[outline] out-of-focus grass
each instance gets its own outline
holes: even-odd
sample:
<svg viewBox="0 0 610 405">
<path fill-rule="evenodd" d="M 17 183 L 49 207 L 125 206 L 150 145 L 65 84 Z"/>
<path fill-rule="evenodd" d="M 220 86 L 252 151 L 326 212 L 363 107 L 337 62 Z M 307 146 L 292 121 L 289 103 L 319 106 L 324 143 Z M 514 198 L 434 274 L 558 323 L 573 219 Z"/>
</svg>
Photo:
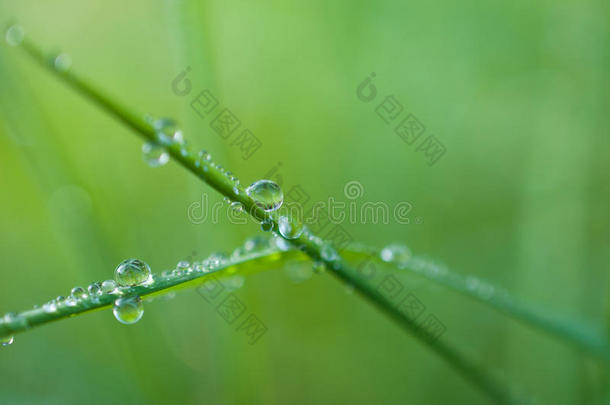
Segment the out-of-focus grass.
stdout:
<svg viewBox="0 0 610 405">
<path fill-rule="evenodd" d="M 464 272 L 482 276 L 510 289 L 515 294 L 594 324 L 607 325 L 608 202 L 607 163 L 608 26 L 606 6 L 588 2 L 495 5 L 490 3 L 308 2 L 294 7 L 283 3 L 209 2 L 66 2 L 0 4 L 0 16 L 17 19 L 47 48 L 62 46 L 81 70 L 138 109 L 178 117 L 189 137 L 249 183 L 280 162 L 286 186 L 301 184 L 315 201 L 334 197 L 344 202 L 344 183 L 355 179 L 365 186 L 363 201 L 410 202 L 423 224 L 350 224 L 346 228 L 354 238 L 378 246 L 397 239 Z M 1 403 L 70 403 L 86 397 L 93 403 L 113 401 L 211 403 L 447 402 L 485 403 L 483 398 L 445 365 L 359 299 L 323 277 L 294 285 L 279 271 L 253 276 L 237 294 L 270 328 L 266 336 L 252 348 L 196 293 L 182 292 L 173 302 L 149 304 L 141 323 L 124 328 L 107 311 L 31 332 L 0 352 Z M 142 257 L 155 268 L 166 268 L 195 251 L 200 256 L 232 247 L 256 230 L 255 225 L 190 224 L 186 208 L 206 190 L 172 163 L 154 172 L 138 158 L 140 144 L 128 131 L 2 44 L 0 51 L 0 200 L 1 312 L 16 310 L 80 284 L 109 277 L 115 265 L 126 257 Z M 601 402 L 602 376 L 594 363 L 558 342 L 500 316 L 481 305 L 415 280 L 407 286 L 447 327 L 446 335 L 473 357 L 546 403 Z M 188 64 L 195 91 L 210 88 L 264 143 L 260 151 L 247 162 L 190 110 L 189 99 L 173 95 L 169 82 Z M 373 70 L 381 96 L 392 94 L 447 146 L 447 155 L 431 168 L 375 115 L 374 107 L 355 98 L 356 86 Z"/>
</svg>

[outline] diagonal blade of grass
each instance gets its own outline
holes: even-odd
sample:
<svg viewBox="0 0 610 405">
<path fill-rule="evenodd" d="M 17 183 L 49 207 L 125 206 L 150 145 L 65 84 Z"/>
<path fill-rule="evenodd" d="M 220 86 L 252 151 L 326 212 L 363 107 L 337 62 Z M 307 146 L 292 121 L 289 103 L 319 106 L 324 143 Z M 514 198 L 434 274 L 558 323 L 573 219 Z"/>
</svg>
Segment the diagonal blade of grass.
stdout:
<svg viewBox="0 0 610 405">
<path fill-rule="evenodd" d="M 392 303 L 365 280 L 338 254 L 334 254 L 330 259 L 328 255 L 322 255 L 322 249 L 328 247 L 327 243 L 309 232 L 304 232 L 300 237 L 287 241 L 305 253 L 314 260 L 323 262 L 333 275 L 350 284 L 363 296 L 399 323 L 416 337 L 448 362 L 485 393 L 501 403 L 512 403 L 513 399 L 509 390 L 486 372 L 458 353 L 455 349 L 441 341 L 437 341 L 431 336 L 419 332 L 418 326 L 408 317 L 392 305 Z M 154 127 L 145 118 L 135 114 L 109 97 L 69 70 L 60 68 L 53 63 L 53 58 L 49 58 L 37 46 L 27 39 L 22 39 L 20 44 L 32 58 L 64 80 L 78 91 L 110 113 L 149 142 L 159 143 Z M 270 214 L 262 210 L 241 188 L 236 195 L 233 190 L 234 184 L 215 165 L 203 164 L 183 145 L 175 143 L 164 146 L 173 159 L 222 194 L 242 204 L 246 211 L 259 221 L 267 221 L 272 224 L 273 232 L 280 235 L 276 219 Z"/>
</svg>

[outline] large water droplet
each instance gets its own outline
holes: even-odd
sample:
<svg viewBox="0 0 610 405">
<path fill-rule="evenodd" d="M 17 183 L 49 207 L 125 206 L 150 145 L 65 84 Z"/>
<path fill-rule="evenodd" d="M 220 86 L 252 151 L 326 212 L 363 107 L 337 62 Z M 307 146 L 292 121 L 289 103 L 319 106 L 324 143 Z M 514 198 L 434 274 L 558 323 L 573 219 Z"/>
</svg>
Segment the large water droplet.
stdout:
<svg viewBox="0 0 610 405">
<path fill-rule="evenodd" d="M 410 250 L 407 246 L 399 244 L 390 244 L 382 249 L 380 256 L 383 261 L 393 263 L 400 267 L 404 267 L 411 258 L 412 254 Z"/>
<path fill-rule="evenodd" d="M 142 146 L 142 153 L 144 161 L 151 167 L 157 167 L 165 165 L 169 160 L 169 155 L 165 148 L 153 143 L 144 143 Z"/>
<path fill-rule="evenodd" d="M 247 195 L 251 197 L 257 205 L 265 211 L 270 212 L 279 209 L 283 202 L 283 193 L 279 185 L 272 181 L 268 180 L 259 180 L 250 185 L 246 190 Z"/>
<path fill-rule="evenodd" d="M 144 311 L 143 304 L 139 296 L 133 296 L 129 297 L 125 297 L 117 299 L 114 304 L 113 309 L 113 313 L 116 319 L 120 322 L 127 325 L 136 323 L 142 318 Z"/>
<path fill-rule="evenodd" d="M 155 130 L 158 139 L 162 145 L 170 146 L 177 143 L 180 144 L 184 143 L 184 140 L 182 132 L 178 127 L 175 121 L 171 119 L 167 118 L 162 118 L 154 121 L 153 126 Z"/>
<path fill-rule="evenodd" d="M 9 27 L 6 32 L 5 37 L 7 43 L 12 46 L 16 46 L 20 45 L 24 38 L 24 33 L 23 28 L 19 25 L 16 24 Z"/>
<path fill-rule="evenodd" d="M 120 287 L 140 285 L 151 281 L 151 270 L 148 264 L 138 259 L 128 259 L 119 264 L 115 271 L 115 280 Z"/>
<path fill-rule="evenodd" d="M 278 220 L 278 226 L 280 234 L 287 239 L 295 239 L 299 237 L 303 232 L 303 228 L 301 224 L 297 221 L 291 217 L 285 216 L 281 216 Z"/>
<path fill-rule="evenodd" d="M 12 336 L 7 336 L 9 337 L 4 337 L 0 338 L 0 345 L 4 347 L 5 346 L 11 345 L 14 341 L 14 337 Z"/>
</svg>

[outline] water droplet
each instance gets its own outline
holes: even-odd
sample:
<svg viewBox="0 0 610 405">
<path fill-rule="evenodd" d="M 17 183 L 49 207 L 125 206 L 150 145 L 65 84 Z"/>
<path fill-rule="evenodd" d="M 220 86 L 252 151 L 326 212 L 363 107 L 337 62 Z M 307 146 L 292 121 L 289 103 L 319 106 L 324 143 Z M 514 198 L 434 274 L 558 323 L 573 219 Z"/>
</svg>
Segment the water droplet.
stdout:
<svg viewBox="0 0 610 405">
<path fill-rule="evenodd" d="M 232 202 L 230 198 L 225 196 L 224 198 L 223 196 L 223 202 L 228 203 L 226 204 L 231 204 L 231 202 Z"/>
<path fill-rule="evenodd" d="M 63 302 L 65 299 L 65 297 L 60 295 L 61 296 L 59 296 L 55 298 L 55 302 L 59 304 Z"/>
<path fill-rule="evenodd" d="M 226 261 L 226 256 L 220 253 L 210 255 L 204 262 L 203 265 L 211 270 L 221 267 Z"/>
<path fill-rule="evenodd" d="M 142 318 L 144 311 L 143 304 L 139 296 L 132 296 L 130 297 L 125 297 L 117 299 L 114 303 L 113 309 L 113 313 L 116 319 L 120 322 L 127 325 L 133 324 L 137 322 Z"/>
<path fill-rule="evenodd" d="M 153 143 L 144 143 L 142 146 L 142 152 L 144 161 L 151 167 L 159 167 L 165 165 L 169 160 L 169 155 L 165 148 Z"/>
<path fill-rule="evenodd" d="M 53 65 L 55 69 L 59 71 L 64 72 L 69 70 L 72 64 L 72 61 L 71 56 L 65 53 L 59 53 L 53 60 Z"/>
<path fill-rule="evenodd" d="M 295 239 L 299 237 L 303 232 L 303 228 L 301 224 L 297 221 L 291 217 L 285 216 L 280 216 L 278 222 L 278 226 L 280 234 L 287 239 Z"/>
<path fill-rule="evenodd" d="M 208 162 L 211 161 L 211 154 L 205 150 L 201 150 L 198 154 L 200 161 Z"/>
<path fill-rule="evenodd" d="M 57 304 L 55 301 L 51 300 L 43 305 L 43 310 L 48 313 L 52 313 L 56 311 L 57 309 Z"/>
<path fill-rule="evenodd" d="M 115 281 L 113 280 L 107 280 L 103 282 L 102 281 L 101 289 L 102 287 L 102 292 L 106 294 L 109 293 L 113 292 L 116 289 L 117 285 Z"/>
<path fill-rule="evenodd" d="M 71 291 L 71 296 L 74 300 L 78 300 L 86 298 L 86 294 L 85 290 L 81 287 L 73 287 Z"/>
<path fill-rule="evenodd" d="M 314 273 L 319 274 L 323 273 L 325 270 L 326 269 L 324 263 L 321 261 L 317 260 L 313 262 L 312 268 L 314 272 Z"/>
<path fill-rule="evenodd" d="M 274 242 L 275 242 L 275 246 L 281 251 L 287 251 L 291 249 L 292 247 L 289 242 L 288 242 L 284 239 L 281 237 L 275 235 Z"/>
<path fill-rule="evenodd" d="M 267 232 L 272 230 L 273 228 L 273 221 L 269 218 L 268 218 L 261 221 L 261 227 L 262 231 Z"/>
<path fill-rule="evenodd" d="M 102 290 L 101 285 L 99 282 L 95 282 L 91 284 L 90 284 L 87 289 L 90 296 L 94 297 L 98 296 L 102 294 Z"/>
<path fill-rule="evenodd" d="M 336 259 L 337 258 L 337 254 L 333 247 L 329 244 L 324 244 L 321 248 L 320 253 L 322 258 L 326 261 L 332 261 Z"/>
<path fill-rule="evenodd" d="M 412 254 L 410 250 L 407 246 L 399 244 L 391 244 L 381 249 L 380 256 L 383 261 L 392 263 L 397 264 L 400 268 L 404 267 L 411 258 Z"/>
<path fill-rule="evenodd" d="M 272 181 L 268 180 L 259 180 L 250 185 L 246 190 L 247 195 L 251 197 L 257 205 L 265 211 L 270 212 L 279 209 L 283 202 L 283 193 L 279 185 Z"/>
<path fill-rule="evenodd" d="M 191 272 L 192 272 L 192 268 L 191 264 L 187 261 L 180 261 L 177 265 L 177 269 L 180 274 L 187 274 Z"/>
<path fill-rule="evenodd" d="M 237 187 L 233 187 L 233 192 L 235 195 L 239 195 L 240 192 L 238 188 Z"/>
<path fill-rule="evenodd" d="M 143 284 L 152 281 L 151 274 L 151 270 L 148 264 L 138 259 L 128 259 L 119 264 L 115 271 L 115 280 L 119 286 L 134 286 Z"/>
<path fill-rule="evenodd" d="M 10 345 L 14 342 L 14 337 L 12 336 L 7 336 L 9 337 L 4 337 L 0 338 L 0 345 L 4 347 Z"/>
<path fill-rule="evenodd" d="M 9 27 L 6 32 L 5 37 L 7 43 L 12 46 L 16 46 L 20 45 L 24 38 L 24 33 L 23 28 L 19 25 L 16 24 Z"/>
<path fill-rule="evenodd" d="M 233 211 L 237 213 L 242 213 L 244 209 L 243 210 L 243 205 L 239 202 L 237 201 L 233 201 L 230 206 Z"/>
<path fill-rule="evenodd" d="M 170 146 L 177 143 L 180 144 L 184 143 L 184 140 L 182 132 L 178 127 L 175 121 L 171 119 L 167 118 L 163 118 L 155 121 L 153 124 L 158 139 L 162 145 Z"/>
</svg>

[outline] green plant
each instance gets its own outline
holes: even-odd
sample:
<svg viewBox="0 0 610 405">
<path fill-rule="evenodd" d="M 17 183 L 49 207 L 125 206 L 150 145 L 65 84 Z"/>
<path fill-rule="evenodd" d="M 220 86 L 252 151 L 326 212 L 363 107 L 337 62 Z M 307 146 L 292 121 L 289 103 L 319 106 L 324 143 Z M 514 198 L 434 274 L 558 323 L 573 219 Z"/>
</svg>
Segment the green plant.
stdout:
<svg viewBox="0 0 610 405">
<path fill-rule="evenodd" d="M 20 43 L 30 56 L 57 74 L 76 89 L 95 102 L 132 129 L 149 143 L 163 147 L 173 159 L 219 192 L 239 204 L 259 222 L 268 224 L 279 237 L 283 237 L 278 228 L 278 219 L 276 215 L 265 211 L 217 165 L 210 161 L 203 162 L 183 142 L 167 142 L 160 139 L 159 128 L 155 128 L 152 122 L 132 112 L 107 96 L 90 84 L 56 62 L 55 57 L 50 58 L 26 38 Z M 507 402 L 511 400 L 510 392 L 487 373 L 465 358 L 449 345 L 418 331 L 417 325 L 400 311 L 344 259 L 346 255 L 362 253 L 347 250 L 339 254 L 326 242 L 307 231 L 295 239 L 286 239 L 289 243 L 315 261 L 324 263 L 331 274 L 353 286 L 360 293 L 406 328 L 460 371 L 486 393 L 500 401 Z M 607 343 L 596 335 L 579 326 L 546 315 L 527 306 L 516 305 L 513 300 L 499 299 L 495 296 L 484 301 L 505 312 L 563 338 L 607 360 L 608 356 Z M 147 296 L 167 292 L 180 287 L 193 286 L 212 273 L 247 273 L 250 265 L 263 264 L 267 261 L 299 256 L 297 252 L 278 252 L 275 248 L 251 254 L 234 261 L 228 261 L 224 266 L 203 274 L 194 273 L 156 280 L 150 285 L 120 289 L 121 295 Z M 23 312 L 10 322 L 0 323 L 0 335 L 5 336 L 20 332 L 28 328 L 94 310 L 109 307 L 119 295 L 113 294 L 103 294 L 95 302 L 84 300 L 72 307 L 62 307 L 50 313 L 41 308 Z M 424 273 L 432 280 L 458 291 L 479 298 L 483 298 L 466 287 L 464 281 L 447 276 Z M 324 253 L 330 250 L 331 254 Z"/>
</svg>

